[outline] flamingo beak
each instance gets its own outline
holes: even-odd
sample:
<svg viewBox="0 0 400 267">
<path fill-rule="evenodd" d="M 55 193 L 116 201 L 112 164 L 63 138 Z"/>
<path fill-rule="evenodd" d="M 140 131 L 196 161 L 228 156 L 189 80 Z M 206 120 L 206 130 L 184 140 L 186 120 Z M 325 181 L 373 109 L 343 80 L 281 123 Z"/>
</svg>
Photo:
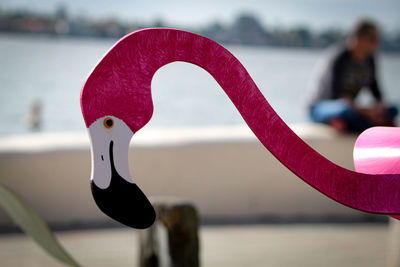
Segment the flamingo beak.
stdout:
<svg viewBox="0 0 400 267">
<path fill-rule="evenodd" d="M 89 127 L 92 149 L 92 171 L 91 188 L 94 199 L 98 207 L 107 215 L 113 219 L 123 224 L 133 228 L 142 229 L 150 227 L 155 222 L 155 212 L 151 204 L 145 195 L 137 185 L 133 181 L 130 176 L 129 170 L 128 157 L 129 142 L 133 134 L 124 122 L 114 117 L 106 117 L 95 122 Z M 102 121 L 106 119 L 112 119 L 114 125 L 112 129 L 104 129 Z"/>
</svg>

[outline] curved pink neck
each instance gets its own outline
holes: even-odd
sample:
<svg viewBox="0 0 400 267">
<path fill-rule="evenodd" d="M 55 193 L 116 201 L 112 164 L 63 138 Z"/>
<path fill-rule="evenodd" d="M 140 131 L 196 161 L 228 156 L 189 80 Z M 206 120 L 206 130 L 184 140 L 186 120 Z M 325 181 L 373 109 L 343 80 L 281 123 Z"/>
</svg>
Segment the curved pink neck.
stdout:
<svg viewBox="0 0 400 267">
<path fill-rule="evenodd" d="M 270 152 L 288 168 L 299 177 L 319 191 L 331 198 L 347 206 L 366 212 L 400 214 L 400 175 L 371 175 L 354 172 L 336 165 L 319 154 L 309 146 L 290 129 L 271 107 L 241 63 L 227 50 L 209 39 L 187 32 L 169 29 L 147 29 L 130 34 L 119 41 L 109 52 L 98 65 L 88 79 L 84 87 L 81 98 L 83 113 L 88 127 L 95 119 L 105 115 L 114 115 L 122 119 L 136 132 L 150 119 L 152 112 L 151 92 L 150 88 L 153 75 L 160 67 L 175 61 L 182 61 L 196 64 L 210 73 L 220 85 L 234 104 L 248 125 L 257 137 Z M 99 94 L 109 96 L 108 101 L 90 100 L 98 98 Z"/>
</svg>

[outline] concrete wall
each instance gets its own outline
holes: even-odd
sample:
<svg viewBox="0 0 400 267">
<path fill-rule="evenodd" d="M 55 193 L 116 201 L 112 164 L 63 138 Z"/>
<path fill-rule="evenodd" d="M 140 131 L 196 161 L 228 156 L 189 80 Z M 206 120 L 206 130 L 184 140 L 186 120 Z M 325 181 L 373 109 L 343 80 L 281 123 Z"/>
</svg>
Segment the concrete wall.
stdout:
<svg viewBox="0 0 400 267">
<path fill-rule="evenodd" d="M 195 202 L 204 219 L 252 221 L 275 217 L 282 218 L 293 218 L 304 217 L 317 219 L 329 216 L 337 216 L 356 220 L 366 217 L 365 213 L 358 212 L 343 206 L 327 198 L 303 182 L 284 167 L 265 149 L 246 127 L 215 127 L 214 128 L 182 129 L 145 129 L 135 135 L 130 150 L 131 171 L 136 182 L 148 196 L 175 196 Z M 0 138 L 0 165 L 1 175 L 0 182 L 11 187 L 32 204 L 47 221 L 54 224 L 75 224 L 93 222 L 109 222 L 108 218 L 99 211 L 92 198 L 89 185 L 91 162 L 88 138 L 86 134 L 47 134 L 43 133 Z M 304 140 L 322 154 L 334 162 L 346 168 L 353 169 L 352 152 L 356 136 L 339 134 L 323 126 L 309 125 L 298 125 L 292 127 Z M 4 212 L 0 211 L 0 225 L 12 224 Z"/>
</svg>

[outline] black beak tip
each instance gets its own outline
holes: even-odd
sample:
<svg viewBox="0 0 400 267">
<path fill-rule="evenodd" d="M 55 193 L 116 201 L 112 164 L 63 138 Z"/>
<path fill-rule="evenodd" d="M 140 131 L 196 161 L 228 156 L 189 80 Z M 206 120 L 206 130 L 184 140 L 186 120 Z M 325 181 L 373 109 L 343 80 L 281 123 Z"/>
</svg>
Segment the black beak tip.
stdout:
<svg viewBox="0 0 400 267">
<path fill-rule="evenodd" d="M 154 223 L 156 216 L 154 209 L 150 202 L 144 194 L 136 184 L 130 183 L 122 179 L 117 179 L 118 183 L 112 182 L 108 188 L 104 189 L 98 188 L 92 180 L 91 185 L 92 193 L 98 207 L 107 215 L 113 219 L 127 226 L 138 229 L 144 229 L 149 227 Z"/>
</svg>

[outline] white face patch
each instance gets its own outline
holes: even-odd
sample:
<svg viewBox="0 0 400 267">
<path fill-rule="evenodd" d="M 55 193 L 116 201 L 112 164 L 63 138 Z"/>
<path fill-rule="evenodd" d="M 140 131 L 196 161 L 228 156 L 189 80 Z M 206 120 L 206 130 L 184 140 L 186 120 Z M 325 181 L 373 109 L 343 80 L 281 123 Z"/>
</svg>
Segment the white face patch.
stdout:
<svg viewBox="0 0 400 267">
<path fill-rule="evenodd" d="M 111 165 L 110 153 L 113 153 L 113 160 L 116 171 L 128 182 L 133 183 L 129 170 L 128 155 L 130 141 L 133 135 L 133 133 L 123 121 L 113 116 L 106 116 L 101 118 L 100 118 L 91 124 L 89 128 L 88 127 L 91 143 L 91 148 L 92 164 L 91 179 L 99 188 L 104 189 L 110 185 L 112 172 Z M 113 151 L 110 152 L 110 144 L 113 140 Z"/>
</svg>

